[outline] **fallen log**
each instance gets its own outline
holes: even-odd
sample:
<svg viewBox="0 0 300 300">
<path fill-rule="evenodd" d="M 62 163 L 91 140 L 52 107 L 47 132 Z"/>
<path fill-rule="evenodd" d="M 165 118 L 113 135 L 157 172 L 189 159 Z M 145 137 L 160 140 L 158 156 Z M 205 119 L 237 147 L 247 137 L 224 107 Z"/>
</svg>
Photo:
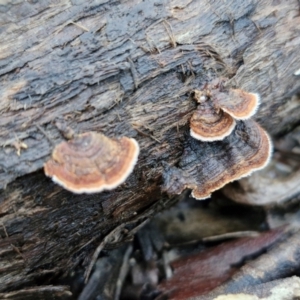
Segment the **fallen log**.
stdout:
<svg viewBox="0 0 300 300">
<path fill-rule="evenodd" d="M 299 103 L 300 81 L 294 74 L 300 67 L 299 28 L 299 7 L 295 1 L 278 2 L 253 0 L 228 2 L 224 1 L 168 1 L 158 0 L 126 2 L 89 0 L 55 1 L 0 2 L 1 48 L 0 73 L 1 78 L 0 127 L 0 232 L 1 238 L 0 291 L 5 292 L 36 285 L 38 279 L 72 269 L 79 264 L 88 265 L 97 246 L 115 245 L 131 238 L 135 227 L 172 204 L 177 198 L 170 198 L 161 191 L 163 162 L 175 166 L 182 154 L 185 134 L 189 129 L 188 122 L 197 104 L 191 99 L 191 92 L 218 77 L 226 78 L 228 85 L 261 94 L 261 106 L 255 118 L 272 136 L 282 135 L 299 123 Z M 51 154 L 53 147 L 64 139 L 57 127 L 57 122 L 62 122 L 77 133 L 92 131 L 101 132 L 110 137 L 128 136 L 137 139 L 141 150 L 136 167 L 126 182 L 115 190 L 91 195 L 75 195 L 56 185 L 43 174 L 42 167 Z"/>
</svg>

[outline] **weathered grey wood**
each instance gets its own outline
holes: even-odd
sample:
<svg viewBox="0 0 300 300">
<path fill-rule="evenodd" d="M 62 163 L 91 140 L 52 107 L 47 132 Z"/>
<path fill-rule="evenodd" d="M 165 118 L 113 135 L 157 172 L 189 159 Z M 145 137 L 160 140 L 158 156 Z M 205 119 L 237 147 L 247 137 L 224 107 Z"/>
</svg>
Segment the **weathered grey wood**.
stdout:
<svg viewBox="0 0 300 300">
<path fill-rule="evenodd" d="M 42 286 L 26 289 L 21 290 L 13 292 L 4 293 L 0 293 L 0 295 L 1 299 L 20 300 L 29 300 L 33 299 L 40 300 L 58 300 L 56 299 L 62 300 L 66 300 L 71 299 L 72 295 L 70 291 L 68 286 L 53 286 L 49 285 L 51 286 Z"/>
<path fill-rule="evenodd" d="M 71 1 L 0 1 L 0 8 L 0 100 L 0 185 L 2 189 L 0 196 L 1 238 L 0 243 L 0 291 L 13 290 L 23 285 L 32 285 L 42 272 L 55 273 L 61 270 L 67 270 L 79 263 L 88 264 L 94 249 L 111 230 L 121 226 L 116 238 L 120 240 L 129 237 L 122 230 L 127 223 L 141 222 L 170 204 L 170 200 L 160 190 L 162 161 L 175 164 L 180 158 L 184 136 L 191 113 L 196 106 L 189 95 L 191 91 L 216 77 L 229 78 L 228 84 L 261 94 L 262 104 L 256 119 L 273 135 L 282 134 L 299 122 L 300 103 L 299 99 L 300 81 L 293 73 L 300 68 L 299 6 L 297 1 L 266 1 L 262 0 L 232 1 L 137 0 L 125 2 L 113 1 Z M 140 144 L 141 152 L 135 171 L 122 186 L 113 191 L 94 195 L 74 195 L 53 184 L 40 170 L 55 145 L 63 139 L 54 123 L 61 119 L 77 132 L 96 130 L 111 136 L 127 136 L 136 138 Z"/>
</svg>

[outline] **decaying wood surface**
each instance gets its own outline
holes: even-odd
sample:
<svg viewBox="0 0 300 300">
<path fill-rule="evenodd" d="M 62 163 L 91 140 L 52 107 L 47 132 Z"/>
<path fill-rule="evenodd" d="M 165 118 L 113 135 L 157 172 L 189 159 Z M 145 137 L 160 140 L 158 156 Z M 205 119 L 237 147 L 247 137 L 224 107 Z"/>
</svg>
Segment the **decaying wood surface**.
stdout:
<svg viewBox="0 0 300 300">
<path fill-rule="evenodd" d="M 0 233 L 2 238 L 0 242 L 0 291 L 11 291 L 36 284 L 37 279 L 67 271 L 79 264 L 87 266 L 95 249 L 103 240 L 108 244 L 114 244 L 130 238 L 135 226 L 174 202 L 161 192 L 161 162 L 176 164 L 181 154 L 184 134 L 188 129 L 188 121 L 196 105 L 190 96 L 190 92 L 217 77 L 227 77 L 229 85 L 260 94 L 262 103 L 255 119 L 274 136 L 285 133 L 299 122 L 299 103 L 300 79 L 293 74 L 300 66 L 300 32 L 299 2 L 294 0 L 282 1 L 249 0 L 245 1 L 155 0 L 139 1 L 72 0 L 68 1 L 2 1 L 0 3 L 0 74 L 1 78 L 0 95 L 0 146 Z M 64 139 L 55 125 L 57 121 L 64 122 L 77 132 L 98 131 L 113 137 L 125 135 L 137 139 L 142 150 L 134 172 L 122 186 L 113 191 L 94 195 L 73 195 L 53 183 L 40 171 L 55 145 Z"/>
</svg>

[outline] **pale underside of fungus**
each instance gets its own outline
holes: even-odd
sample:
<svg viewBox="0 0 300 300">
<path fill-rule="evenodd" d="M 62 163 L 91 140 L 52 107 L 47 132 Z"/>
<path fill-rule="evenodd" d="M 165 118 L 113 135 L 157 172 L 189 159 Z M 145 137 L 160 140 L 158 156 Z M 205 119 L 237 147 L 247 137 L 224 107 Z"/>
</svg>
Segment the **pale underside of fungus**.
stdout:
<svg viewBox="0 0 300 300">
<path fill-rule="evenodd" d="M 246 176 L 257 170 L 264 168 L 268 163 L 270 159 L 272 151 L 272 147 L 270 139 L 267 133 L 254 120 L 248 120 L 244 121 L 238 121 L 232 133 L 221 141 L 207 142 L 201 142 L 187 135 L 184 146 L 184 151 L 180 161 L 178 167 L 166 167 L 163 176 L 164 181 L 163 190 L 171 195 L 180 194 L 183 190 L 187 188 L 192 190 L 192 196 L 197 199 L 204 199 L 209 198 L 212 192 L 219 189 L 228 183 Z"/>
<path fill-rule="evenodd" d="M 53 179 L 52 180 L 73 193 L 95 193 L 107 190 L 112 190 L 124 182 L 133 170 L 138 158 L 139 150 L 139 145 L 133 138 L 122 137 L 118 139 L 111 139 L 102 134 L 94 132 L 88 132 L 76 136 L 74 139 L 67 142 L 63 142 L 54 148 L 51 159 L 45 163 L 44 168 L 45 174 Z"/>
<path fill-rule="evenodd" d="M 254 115 L 259 105 L 259 98 L 258 94 L 246 92 L 240 89 L 234 89 L 224 90 L 221 83 L 219 81 L 216 85 L 212 84 L 202 91 L 194 90 L 194 98 L 199 104 L 190 121 L 190 134 L 195 139 L 207 142 L 222 140 L 232 132 L 236 124 L 236 120 L 244 120 L 248 119 Z"/>
</svg>

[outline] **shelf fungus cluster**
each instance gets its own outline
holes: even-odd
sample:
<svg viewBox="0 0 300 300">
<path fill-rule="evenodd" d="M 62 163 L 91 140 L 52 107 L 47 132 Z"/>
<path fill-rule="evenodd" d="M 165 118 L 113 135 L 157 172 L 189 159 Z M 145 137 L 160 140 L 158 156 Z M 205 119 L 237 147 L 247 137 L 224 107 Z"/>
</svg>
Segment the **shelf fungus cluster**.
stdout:
<svg viewBox="0 0 300 300">
<path fill-rule="evenodd" d="M 89 132 L 77 135 L 74 139 L 67 142 L 63 142 L 54 148 L 51 159 L 45 163 L 44 168 L 45 174 L 53 179 L 52 180 L 73 193 L 95 193 L 107 190 L 112 190 L 124 182 L 133 170 L 138 158 L 139 150 L 138 144 L 134 139 L 125 137 L 114 139 L 109 138 L 102 134 L 94 132 Z"/>
<path fill-rule="evenodd" d="M 264 168 L 268 163 L 270 159 L 272 150 L 272 145 L 269 137 L 265 130 L 251 118 L 255 113 L 259 104 L 259 98 L 257 94 L 248 93 L 239 89 L 230 89 L 226 91 L 219 85 L 215 85 L 201 91 L 194 91 L 194 98 L 199 104 L 190 121 L 190 134 L 186 137 L 184 145 L 184 151 L 180 161 L 178 167 L 165 166 L 163 189 L 170 195 L 179 194 L 186 188 L 192 189 L 192 196 L 197 199 L 204 199 L 209 198 L 212 192 L 219 189 L 228 183 L 246 176 L 257 170 Z"/>
<path fill-rule="evenodd" d="M 223 91 L 221 92 L 216 87 L 211 89 L 206 89 L 203 91 L 194 90 L 194 98 L 199 104 L 190 121 L 190 135 L 196 139 L 207 142 L 222 140 L 227 136 L 231 134 L 236 125 L 236 120 L 247 120 L 255 114 L 259 104 L 259 98 L 258 94 L 248 93 L 240 89 L 231 89 L 227 92 Z"/>
</svg>

